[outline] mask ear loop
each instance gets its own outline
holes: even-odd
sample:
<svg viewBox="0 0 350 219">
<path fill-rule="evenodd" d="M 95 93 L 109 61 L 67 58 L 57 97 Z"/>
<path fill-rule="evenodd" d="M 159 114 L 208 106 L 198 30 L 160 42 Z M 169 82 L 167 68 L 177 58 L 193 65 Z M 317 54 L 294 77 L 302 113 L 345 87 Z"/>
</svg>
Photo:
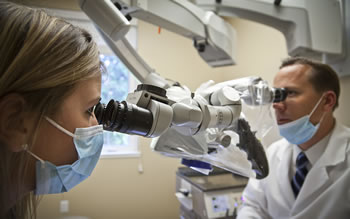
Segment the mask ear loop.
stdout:
<svg viewBox="0 0 350 219">
<path fill-rule="evenodd" d="M 324 96 L 324 95 L 323 93 L 321 97 L 309 115 L 309 119 L 311 116 L 317 108 L 318 106 L 321 102 Z M 323 114 L 319 122 L 318 121 L 318 125 L 319 123 L 320 125 L 323 120 L 325 115 L 325 112 L 323 112 Z"/>
<path fill-rule="evenodd" d="M 319 100 L 309 115 L 311 118 L 311 116 L 317 108 L 318 106 L 321 102 L 324 96 L 324 94 L 322 94 L 321 98 Z"/>
<path fill-rule="evenodd" d="M 318 124 L 322 124 L 321 123 L 323 120 L 325 116 L 325 114 L 324 112 Z"/>
<path fill-rule="evenodd" d="M 45 119 L 51 124 L 66 134 L 74 138 L 75 136 L 75 138 L 79 138 L 80 137 L 70 132 L 59 125 L 54 121 L 51 119 L 45 116 Z"/>
<path fill-rule="evenodd" d="M 28 149 L 28 144 L 24 144 L 23 146 L 22 144 L 22 148 L 28 153 L 41 162 L 42 166 L 43 168 L 45 164 L 44 160 L 43 160 L 39 157 L 30 151 Z"/>
</svg>

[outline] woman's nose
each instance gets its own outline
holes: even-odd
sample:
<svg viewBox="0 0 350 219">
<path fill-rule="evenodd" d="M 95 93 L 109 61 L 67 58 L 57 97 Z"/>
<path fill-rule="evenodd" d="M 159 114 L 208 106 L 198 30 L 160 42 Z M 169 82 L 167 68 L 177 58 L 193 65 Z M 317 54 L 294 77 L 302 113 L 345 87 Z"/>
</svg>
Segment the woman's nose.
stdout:
<svg viewBox="0 0 350 219">
<path fill-rule="evenodd" d="M 93 112 L 93 116 L 91 120 L 91 126 L 99 125 L 99 124 L 96 117 L 94 113 Z"/>
</svg>

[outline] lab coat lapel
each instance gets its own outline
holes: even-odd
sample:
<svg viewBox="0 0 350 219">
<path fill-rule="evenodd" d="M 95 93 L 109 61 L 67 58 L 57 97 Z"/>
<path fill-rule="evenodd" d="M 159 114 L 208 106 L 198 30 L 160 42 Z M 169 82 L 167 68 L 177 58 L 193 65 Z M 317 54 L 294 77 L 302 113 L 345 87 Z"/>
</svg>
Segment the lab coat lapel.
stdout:
<svg viewBox="0 0 350 219">
<path fill-rule="evenodd" d="M 319 194 L 314 192 L 316 192 L 324 186 L 330 185 L 328 173 L 327 172 L 326 167 L 318 167 L 316 168 L 312 168 L 309 172 L 299 193 L 294 205 L 293 211 L 299 212 L 308 205 L 304 203 L 309 203 L 313 201 L 314 199 L 313 194 Z"/>
<path fill-rule="evenodd" d="M 286 150 L 280 150 L 278 154 L 277 154 L 280 164 L 281 169 L 277 171 L 277 179 L 276 179 L 279 183 L 279 187 L 280 193 L 283 198 L 281 201 L 287 202 L 282 204 L 286 204 L 289 209 L 293 206 L 294 200 L 294 195 L 291 186 L 285 186 L 287 185 L 291 185 L 291 183 L 289 179 L 289 174 L 292 157 L 293 145 L 289 144 L 285 149 Z"/>
<path fill-rule="evenodd" d="M 295 203 L 293 210 L 295 212 L 300 212 L 306 206 L 315 199 L 314 194 L 319 195 L 318 190 L 323 189 L 331 184 L 331 180 L 329 180 L 329 174 L 326 167 L 335 166 L 345 161 L 346 148 L 348 143 L 346 139 L 346 133 L 344 127 L 339 125 L 336 125 L 328 144 L 324 153 L 316 163 L 314 167 L 310 170 L 300 191 Z M 341 133 L 339 134 L 333 134 L 334 133 Z"/>
</svg>

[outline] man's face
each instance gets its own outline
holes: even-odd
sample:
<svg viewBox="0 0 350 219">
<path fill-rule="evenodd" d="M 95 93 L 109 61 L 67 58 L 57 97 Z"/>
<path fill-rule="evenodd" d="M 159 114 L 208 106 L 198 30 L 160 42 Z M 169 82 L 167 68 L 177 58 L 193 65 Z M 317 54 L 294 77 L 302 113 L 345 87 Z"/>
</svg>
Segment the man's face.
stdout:
<svg viewBox="0 0 350 219">
<path fill-rule="evenodd" d="M 273 86 L 276 88 L 286 88 L 288 92 L 287 93 L 287 98 L 283 101 L 278 103 L 274 103 L 273 105 L 275 112 L 277 123 L 279 125 L 285 124 L 300 118 L 310 113 L 319 100 L 321 98 L 322 94 L 316 92 L 313 87 L 309 80 L 310 69 L 312 68 L 306 65 L 297 64 L 295 65 L 287 66 L 281 69 L 277 74 L 274 79 Z M 314 124 L 318 123 L 320 118 L 323 115 L 319 106 L 309 120 Z"/>
</svg>

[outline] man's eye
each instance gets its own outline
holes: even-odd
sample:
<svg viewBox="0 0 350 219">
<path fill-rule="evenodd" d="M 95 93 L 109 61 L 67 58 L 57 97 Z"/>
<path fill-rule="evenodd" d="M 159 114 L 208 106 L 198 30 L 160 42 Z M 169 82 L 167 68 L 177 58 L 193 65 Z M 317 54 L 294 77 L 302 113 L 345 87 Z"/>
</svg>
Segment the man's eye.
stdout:
<svg viewBox="0 0 350 219">
<path fill-rule="evenodd" d="M 288 96 L 292 96 L 297 94 L 297 92 L 292 90 L 287 90 L 287 94 Z"/>
</svg>

